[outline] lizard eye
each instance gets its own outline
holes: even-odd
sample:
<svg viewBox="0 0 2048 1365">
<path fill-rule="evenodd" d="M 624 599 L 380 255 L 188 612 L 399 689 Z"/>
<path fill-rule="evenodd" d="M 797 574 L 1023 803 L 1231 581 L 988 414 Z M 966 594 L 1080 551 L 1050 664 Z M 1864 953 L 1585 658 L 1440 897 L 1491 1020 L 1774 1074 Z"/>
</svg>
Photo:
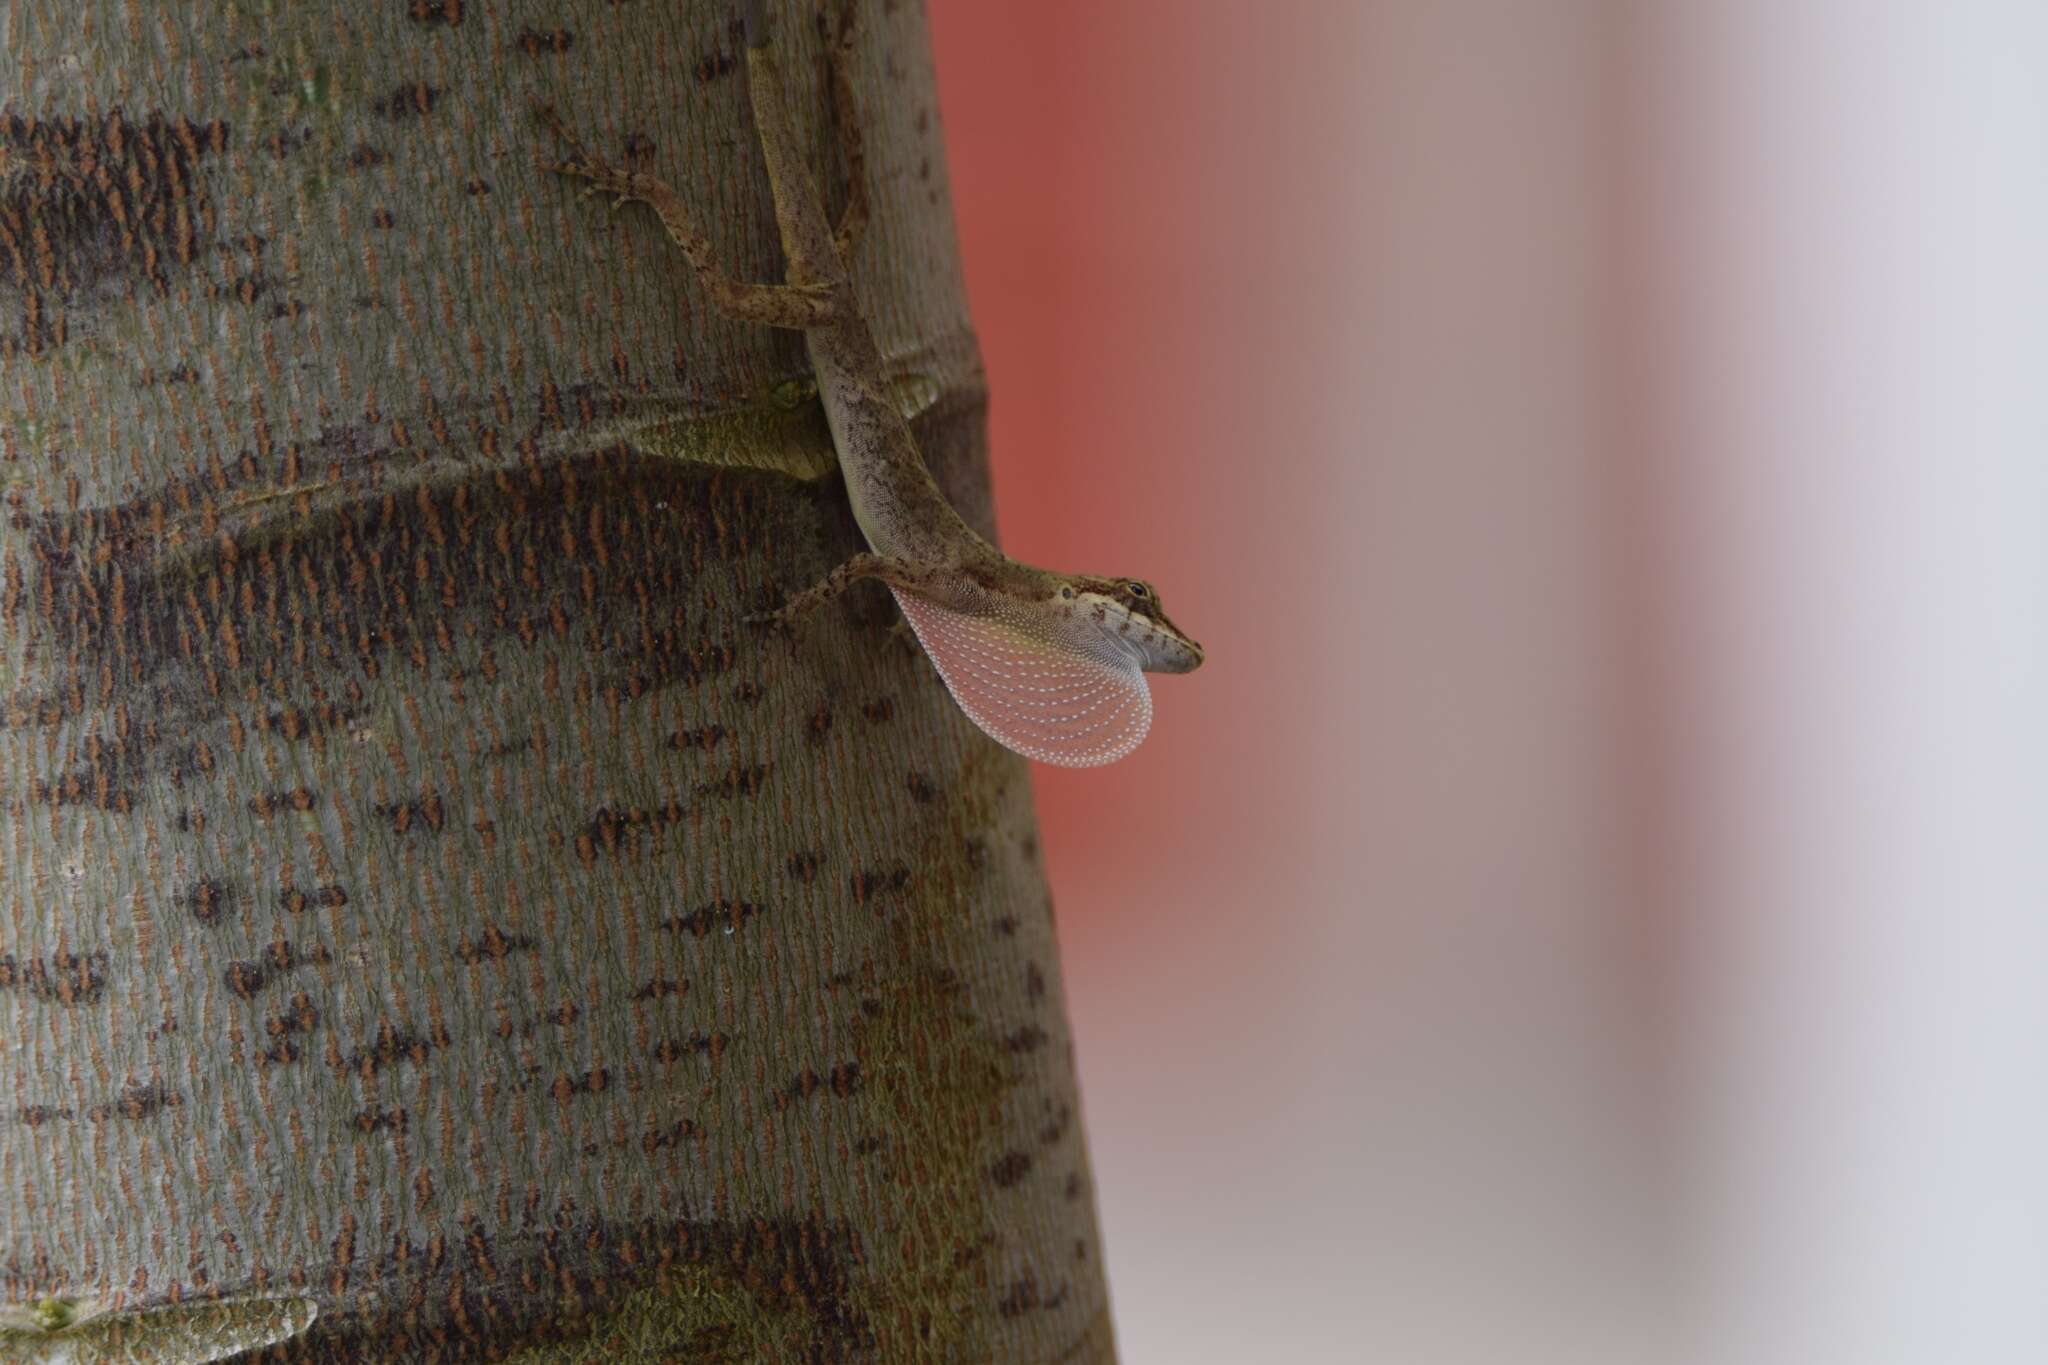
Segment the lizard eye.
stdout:
<svg viewBox="0 0 2048 1365">
<path fill-rule="evenodd" d="M 1075 595 L 1075 589 L 1070 585 L 1064 585 L 1061 589 L 1060 594 L 1063 599 L 1072 599 Z"/>
<path fill-rule="evenodd" d="M 1150 596 L 1149 590 L 1143 582 L 1133 581 L 1127 585 L 1127 591 L 1132 597 L 1143 599 Z"/>
</svg>

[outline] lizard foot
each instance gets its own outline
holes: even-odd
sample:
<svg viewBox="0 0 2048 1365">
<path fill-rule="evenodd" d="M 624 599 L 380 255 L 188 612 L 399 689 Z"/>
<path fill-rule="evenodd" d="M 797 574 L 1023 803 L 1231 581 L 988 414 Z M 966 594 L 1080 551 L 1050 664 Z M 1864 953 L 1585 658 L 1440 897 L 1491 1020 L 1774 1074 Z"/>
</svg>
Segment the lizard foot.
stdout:
<svg viewBox="0 0 2048 1365">
<path fill-rule="evenodd" d="M 614 167 L 602 157 L 588 150 L 568 127 L 552 105 L 536 104 L 535 114 L 549 131 L 565 146 L 567 155 L 559 159 L 536 157 L 536 163 L 542 170 L 587 182 L 580 192 L 582 197 L 611 195 L 615 209 L 637 199 L 645 199 L 646 181 L 634 172 Z"/>
<path fill-rule="evenodd" d="M 742 624 L 763 633 L 791 634 L 798 618 L 797 614 L 786 607 L 777 611 L 751 613 L 741 618 Z"/>
</svg>

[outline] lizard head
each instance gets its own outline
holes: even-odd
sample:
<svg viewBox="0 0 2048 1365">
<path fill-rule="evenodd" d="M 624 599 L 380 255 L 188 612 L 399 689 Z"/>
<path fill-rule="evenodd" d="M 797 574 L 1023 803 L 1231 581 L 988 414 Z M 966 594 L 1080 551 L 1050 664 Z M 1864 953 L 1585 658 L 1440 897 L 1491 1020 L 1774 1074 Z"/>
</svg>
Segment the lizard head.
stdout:
<svg viewBox="0 0 2048 1365">
<path fill-rule="evenodd" d="M 1143 671 L 1185 674 L 1204 662 L 1203 648 L 1171 622 L 1163 610 L 1157 590 L 1143 580 L 1055 574 L 1054 600 L 1065 616 L 1081 626 L 1099 631 L 1103 638 L 1134 653 Z"/>
</svg>

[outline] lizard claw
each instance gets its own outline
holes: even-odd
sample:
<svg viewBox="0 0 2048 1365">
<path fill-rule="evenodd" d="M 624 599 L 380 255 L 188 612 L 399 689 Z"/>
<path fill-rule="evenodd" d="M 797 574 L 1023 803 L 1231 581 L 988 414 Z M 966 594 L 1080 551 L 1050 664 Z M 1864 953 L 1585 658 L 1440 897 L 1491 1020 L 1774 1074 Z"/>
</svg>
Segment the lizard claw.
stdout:
<svg viewBox="0 0 2048 1365">
<path fill-rule="evenodd" d="M 900 616 L 890 625 L 889 632 L 893 644 L 903 648 L 914 655 L 921 652 L 921 643 L 907 620 Z"/>
<path fill-rule="evenodd" d="M 742 624 L 763 632 L 790 634 L 801 613 L 792 609 L 790 604 L 776 610 L 749 613 L 741 618 Z"/>
<path fill-rule="evenodd" d="M 533 115 L 556 139 L 567 145 L 573 155 L 580 159 L 584 154 L 580 141 L 568 127 L 553 105 L 545 101 L 535 100 L 531 107 Z"/>
</svg>

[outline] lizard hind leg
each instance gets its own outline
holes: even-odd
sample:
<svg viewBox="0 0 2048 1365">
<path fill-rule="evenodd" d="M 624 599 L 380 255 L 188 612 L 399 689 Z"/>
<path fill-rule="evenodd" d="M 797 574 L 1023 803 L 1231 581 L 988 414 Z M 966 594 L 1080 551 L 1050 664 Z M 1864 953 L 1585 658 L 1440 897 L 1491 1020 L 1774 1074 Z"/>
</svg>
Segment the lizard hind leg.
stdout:
<svg viewBox="0 0 2048 1365">
<path fill-rule="evenodd" d="M 909 563 L 886 556 L 864 552 L 855 555 L 839 565 L 821 580 L 787 600 L 779 610 L 747 618 L 753 624 L 789 628 L 820 606 L 838 596 L 858 581 L 868 578 L 879 578 L 889 582 L 921 582 L 926 576 Z"/>
<path fill-rule="evenodd" d="M 820 284 L 773 285 L 735 280 L 719 266 L 709 240 L 697 229 L 680 194 L 657 176 L 612 165 L 586 148 L 549 105 L 537 105 L 536 113 L 551 133 L 563 143 L 568 154 L 560 160 L 538 159 L 542 170 L 585 182 L 583 197 L 610 196 L 614 210 L 632 202 L 644 203 L 654 211 L 722 313 L 735 320 L 803 331 L 827 323 L 838 317 L 838 299 L 831 287 Z"/>
</svg>

